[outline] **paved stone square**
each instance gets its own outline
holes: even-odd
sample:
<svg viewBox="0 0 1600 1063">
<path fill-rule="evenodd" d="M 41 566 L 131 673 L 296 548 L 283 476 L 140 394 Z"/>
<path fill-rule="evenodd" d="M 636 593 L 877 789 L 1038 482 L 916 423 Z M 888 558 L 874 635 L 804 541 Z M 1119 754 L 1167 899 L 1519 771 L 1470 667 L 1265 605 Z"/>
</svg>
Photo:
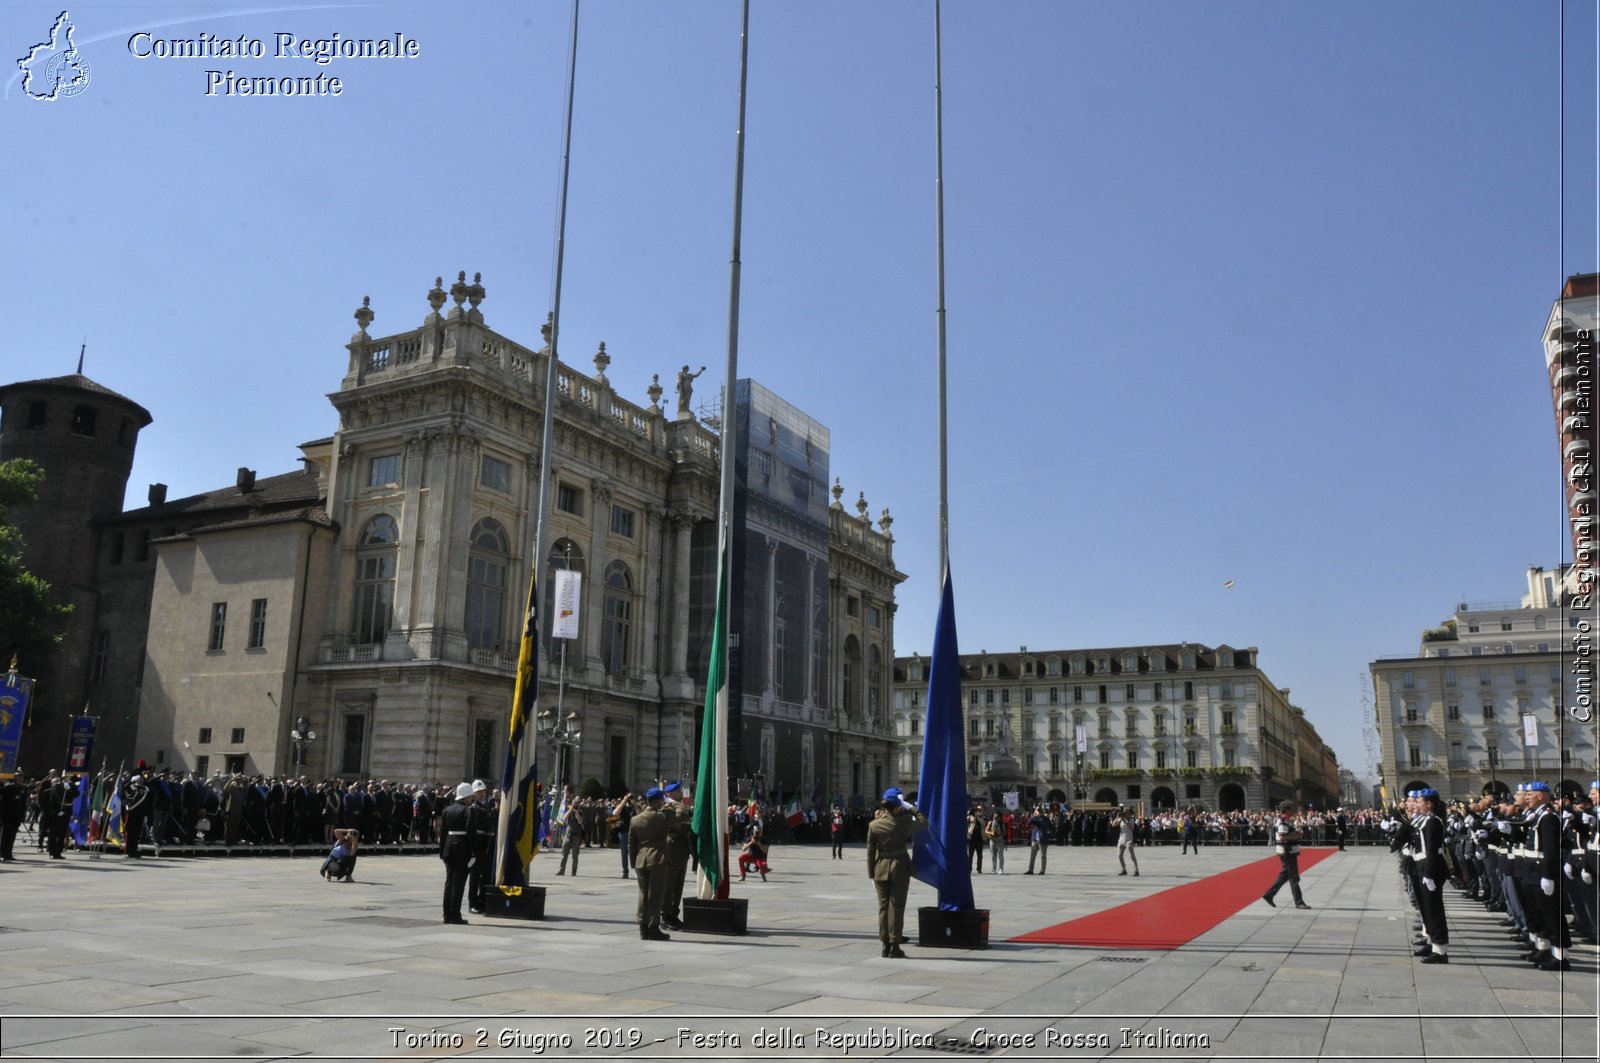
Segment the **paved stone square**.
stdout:
<svg viewBox="0 0 1600 1063">
<path fill-rule="evenodd" d="M 750 898 L 750 934 L 739 939 L 676 932 L 671 942 L 640 942 L 633 919 L 636 891 L 613 850 L 585 850 L 578 877 L 558 877 L 547 854 L 535 859 L 531 878 L 549 888 L 546 920 L 440 925 L 441 864 L 430 856 L 362 853 L 354 884 L 324 883 L 312 858 L 95 858 L 79 853 L 55 863 L 19 844 L 20 861 L 0 867 L 0 1059 L 572 1059 L 950 1059 L 973 1056 L 1066 1060 L 1595 1060 L 1599 986 L 1594 948 L 1577 947 L 1570 974 L 1541 973 L 1525 963 L 1493 915 L 1450 894 L 1451 964 L 1423 967 L 1410 954 L 1410 924 L 1391 856 L 1372 847 L 1333 855 L 1303 875 L 1310 912 L 1255 903 L 1182 948 L 1164 953 L 1010 944 L 1006 939 L 1269 856 L 1269 849 L 1212 847 L 1185 857 L 1174 845 L 1140 851 L 1141 877 L 1118 877 L 1114 848 L 1052 848 L 1047 876 L 1024 876 L 1025 849 L 1013 850 L 1011 874 L 974 876 L 978 904 L 991 910 L 991 948 L 975 952 L 909 947 L 906 961 L 879 958 L 874 897 L 860 845 L 835 862 L 826 847 L 775 847 L 770 882 L 735 883 L 735 895 Z M 913 882 L 910 907 L 934 902 L 931 889 Z"/>
</svg>

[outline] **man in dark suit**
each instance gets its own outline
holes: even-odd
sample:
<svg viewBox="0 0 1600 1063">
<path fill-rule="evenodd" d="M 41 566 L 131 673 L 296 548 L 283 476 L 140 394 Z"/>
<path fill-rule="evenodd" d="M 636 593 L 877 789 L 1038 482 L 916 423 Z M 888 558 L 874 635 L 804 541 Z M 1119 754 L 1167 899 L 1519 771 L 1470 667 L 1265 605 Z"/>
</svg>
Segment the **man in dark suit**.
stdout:
<svg viewBox="0 0 1600 1063">
<path fill-rule="evenodd" d="M 473 853 L 475 832 L 471 807 L 473 792 L 471 783 L 463 782 L 456 789 L 457 800 L 445 808 L 441 816 L 439 855 L 446 868 L 443 902 L 443 922 L 447 924 L 466 925 L 467 921 L 461 916 L 461 905 L 469 874 L 469 869 Z"/>
<path fill-rule="evenodd" d="M 627 836 L 629 854 L 639 889 L 637 916 L 641 940 L 667 941 L 671 938 L 660 929 L 661 914 L 670 866 L 668 839 L 673 823 L 661 812 L 664 797 L 659 789 L 652 787 L 645 794 L 646 809 L 633 816 Z"/>
</svg>

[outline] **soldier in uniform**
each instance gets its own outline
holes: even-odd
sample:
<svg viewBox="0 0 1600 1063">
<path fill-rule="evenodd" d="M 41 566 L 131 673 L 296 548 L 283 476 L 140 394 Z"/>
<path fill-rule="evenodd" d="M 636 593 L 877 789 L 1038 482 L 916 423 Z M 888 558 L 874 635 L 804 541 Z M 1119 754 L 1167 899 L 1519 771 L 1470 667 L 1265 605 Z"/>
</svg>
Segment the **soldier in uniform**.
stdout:
<svg viewBox="0 0 1600 1063">
<path fill-rule="evenodd" d="M 445 808 L 441 816 L 439 855 L 446 867 L 446 875 L 443 899 L 443 923 L 448 924 L 466 925 L 467 921 L 461 916 L 461 903 L 467 882 L 473 851 L 474 830 L 471 808 L 473 791 L 471 783 L 463 782 L 456 789 L 456 801 Z"/>
<path fill-rule="evenodd" d="M 1276 907 L 1274 897 L 1285 884 L 1289 885 L 1297 909 L 1310 909 L 1309 905 L 1304 901 L 1299 882 L 1298 864 L 1299 846 L 1302 836 L 1293 823 L 1293 819 L 1299 808 L 1293 801 L 1285 801 L 1280 806 L 1280 813 L 1275 829 L 1275 846 L 1281 865 L 1278 877 L 1261 898 L 1272 907 Z"/>
<path fill-rule="evenodd" d="M 498 827 L 497 811 L 490 800 L 486 781 L 479 779 L 472 783 L 473 797 L 471 808 L 473 824 L 473 855 L 467 894 L 469 910 L 476 914 L 484 914 L 486 910 L 485 888 L 493 871 L 495 838 Z"/>
<path fill-rule="evenodd" d="M 28 800 L 28 790 L 25 777 L 20 774 L 0 782 L 0 861 L 13 862 L 15 839 L 26 815 Z"/>
<path fill-rule="evenodd" d="M 1443 852 L 1444 842 L 1444 825 L 1439 815 L 1440 801 L 1437 792 L 1431 787 L 1418 791 L 1417 801 L 1422 812 L 1417 821 L 1416 851 L 1412 861 L 1418 880 L 1417 904 L 1423 921 L 1423 935 L 1414 954 L 1422 958 L 1422 963 L 1435 964 L 1447 963 L 1448 934 L 1442 890 L 1448 874 Z"/>
<path fill-rule="evenodd" d="M 670 825 L 667 848 L 668 864 L 661 920 L 662 924 L 674 930 L 683 930 L 680 914 L 681 900 L 693 843 L 692 810 L 683 799 L 683 792 L 680 782 L 672 781 L 663 788 L 664 804 L 662 810 Z"/>
<path fill-rule="evenodd" d="M 631 821 L 635 813 L 631 792 L 624 795 L 612 809 L 610 815 L 615 821 L 616 825 L 612 832 L 612 836 L 617 839 L 622 867 L 621 876 L 628 879 L 631 859 L 631 850 L 629 840 L 629 832 L 631 828 Z"/>
<path fill-rule="evenodd" d="M 633 815 L 627 835 L 628 853 L 639 888 L 637 916 L 641 939 L 663 941 L 671 938 L 660 929 L 661 916 L 671 864 L 668 849 L 672 821 L 662 812 L 663 795 L 660 789 L 651 786 L 645 793 L 646 809 Z"/>
<path fill-rule="evenodd" d="M 1532 903 L 1529 914 L 1537 955 L 1528 957 L 1542 970 L 1566 970 L 1570 968 L 1564 952 L 1571 944 L 1558 889 L 1563 877 L 1560 867 L 1563 861 L 1560 818 L 1550 806 L 1551 790 L 1547 783 L 1536 781 L 1529 784 L 1527 791 L 1532 809 L 1528 821 L 1530 833 L 1527 842 L 1530 865 L 1527 881 L 1537 883 L 1536 888 L 1525 890 Z"/>
<path fill-rule="evenodd" d="M 143 858 L 139 850 L 152 799 L 150 792 L 141 775 L 134 774 L 123 789 L 123 829 L 125 858 Z"/>
<path fill-rule="evenodd" d="M 903 935 L 904 911 L 912 869 L 912 860 L 908 845 L 913 833 L 928 827 L 928 820 L 913 804 L 905 799 L 899 787 L 892 787 L 884 792 L 880 810 L 867 829 L 867 858 L 869 877 L 873 880 L 878 900 L 878 924 L 883 958 L 906 958 L 900 946 L 905 939 Z"/>
</svg>

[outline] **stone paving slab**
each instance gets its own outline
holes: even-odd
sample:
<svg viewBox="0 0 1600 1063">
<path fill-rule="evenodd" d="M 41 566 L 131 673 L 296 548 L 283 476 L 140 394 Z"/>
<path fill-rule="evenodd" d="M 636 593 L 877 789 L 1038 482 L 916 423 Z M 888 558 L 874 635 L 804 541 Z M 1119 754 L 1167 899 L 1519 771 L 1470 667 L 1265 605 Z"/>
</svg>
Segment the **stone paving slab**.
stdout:
<svg viewBox="0 0 1600 1063">
<path fill-rule="evenodd" d="M 1331 856 L 1303 875 L 1310 912 L 1252 904 L 1179 950 L 1113 950 L 1013 944 L 1005 939 L 1264 858 L 1263 848 L 1209 847 L 1196 857 L 1160 847 L 1140 852 L 1142 876 L 1117 876 L 1114 849 L 1056 850 L 1047 875 L 975 875 L 977 902 L 991 910 L 991 949 L 976 952 L 908 947 L 908 961 L 879 958 L 873 893 L 859 846 L 840 863 L 825 848 L 777 849 L 771 880 L 735 886 L 751 902 L 751 935 L 737 939 L 677 932 L 670 943 L 639 943 L 631 920 L 637 886 L 613 872 L 615 852 L 584 860 L 593 875 L 555 877 L 548 857 L 536 859 L 531 878 L 549 887 L 546 922 L 475 919 L 465 928 L 438 925 L 441 868 L 432 857 L 363 854 L 356 884 L 331 886 L 316 876 L 316 858 L 69 860 L 22 859 L 3 870 L 5 963 L 0 964 L 0 1058 L 123 1059 L 129 1056 L 332 1060 L 570 1058 L 949 1059 L 961 1054 L 1024 1059 L 1450 1059 L 1521 1060 L 1595 1057 L 1597 952 L 1574 950 L 1575 969 L 1563 978 L 1531 969 L 1490 915 L 1447 892 L 1452 930 L 1451 965 L 1423 967 L 1410 954 L 1411 923 L 1391 857 L 1372 848 Z M 782 1050 L 752 1043 L 762 1025 L 799 1031 L 811 1044 Z M 963 1052 L 870 1040 L 886 1028 L 905 1038 L 961 1037 Z M 639 1029 L 637 1045 L 583 1045 L 586 1032 Z M 573 1047 L 534 1055 L 527 1045 L 558 1035 L 574 1037 Z M 861 1040 L 849 1048 L 816 1044 L 816 1029 Z M 913 883 L 910 908 L 933 902 L 931 890 Z M 1124 1045 L 1125 1028 L 1155 1039 Z M 679 1045 L 680 1028 L 702 1043 Z M 971 1046 L 976 1030 L 992 1042 Z"/>
</svg>

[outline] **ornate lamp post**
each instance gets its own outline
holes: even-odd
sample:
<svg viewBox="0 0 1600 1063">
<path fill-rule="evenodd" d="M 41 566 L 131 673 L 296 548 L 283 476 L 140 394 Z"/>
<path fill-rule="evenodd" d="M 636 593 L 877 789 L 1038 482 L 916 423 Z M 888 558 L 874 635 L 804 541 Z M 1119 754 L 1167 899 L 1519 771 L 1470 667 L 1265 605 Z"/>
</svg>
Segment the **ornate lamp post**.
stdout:
<svg viewBox="0 0 1600 1063">
<path fill-rule="evenodd" d="M 574 710 L 563 718 L 557 709 L 546 709 L 537 714 L 537 723 L 539 732 L 551 749 L 555 767 L 552 791 L 566 782 L 568 763 L 565 754 L 567 750 L 578 746 L 581 740 L 581 721 L 578 712 Z"/>
<path fill-rule="evenodd" d="M 295 726 L 290 733 L 294 749 L 294 763 L 296 767 L 303 767 L 307 760 L 307 746 L 316 739 L 316 732 L 310 729 L 309 720 L 302 715 L 296 718 Z"/>
</svg>

